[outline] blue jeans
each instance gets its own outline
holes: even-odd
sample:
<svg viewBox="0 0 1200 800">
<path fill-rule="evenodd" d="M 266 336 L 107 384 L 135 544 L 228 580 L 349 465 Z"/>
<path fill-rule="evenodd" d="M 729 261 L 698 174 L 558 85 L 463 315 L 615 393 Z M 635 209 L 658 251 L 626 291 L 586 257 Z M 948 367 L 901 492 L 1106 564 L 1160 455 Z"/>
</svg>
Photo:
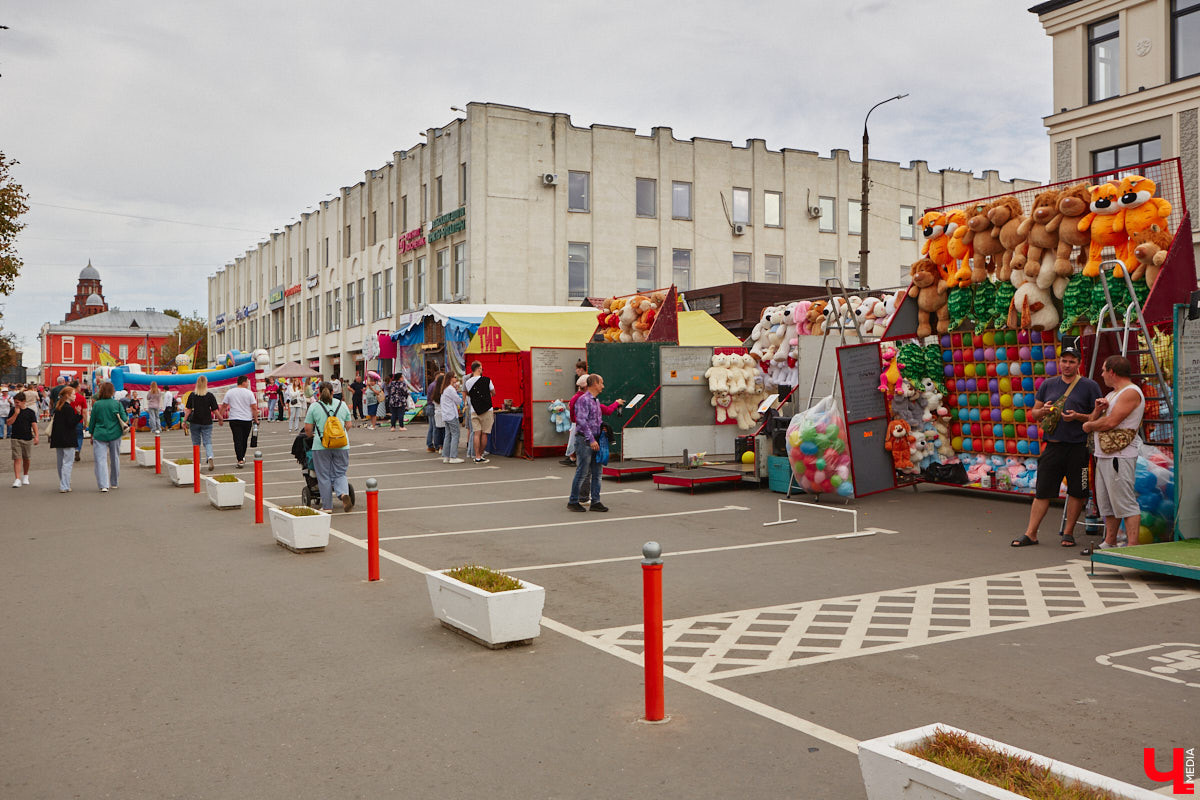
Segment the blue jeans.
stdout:
<svg viewBox="0 0 1200 800">
<path fill-rule="evenodd" d="M 442 449 L 442 454 L 444 458 L 458 458 L 458 452 L 460 433 L 459 419 L 445 420 L 444 437 L 444 443 Z"/>
<path fill-rule="evenodd" d="M 0 415 L 0 439 L 7 438 L 8 432 L 7 419 L 6 415 Z"/>
<path fill-rule="evenodd" d="M 425 412 L 428 417 L 427 448 L 434 448 L 434 450 L 441 450 L 444 442 L 444 428 L 439 428 L 435 426 L 434 409 L 434 405 L 431 401 L 427 401 Z"/>
<path fill-rule="evenodd" d="M 98 441 L 93 438 L 94 470 L 98 488 L 105 489 L 117 486 L 119 482 L 120 450 L 121 438 L 107 442 Z"/>
<path fill-rule="evenodd" d="M 277 397 L 270 397 L 268 400 L 268 408 L 267 413 L 264 419 L 269 420 L 275 420 L 275 414 L 277 401 Z"/>
<path fill-rule="evenodd" d="M 349 493 L 347 474 L 349 463 L 349 448 L 342 448 L 333 450 L 313 450 L 311 454 L 320 492 L 322 509 L 328 511 L 332 510 L 333 495 L 339 496 Z"/>
<path fill-rule="evenodd" d="M 81 452 L 84 438 L 84 426 L 82 422 L 78 422 L 76 430 L 76 450 Z"/>
<path fill-rule="evenodd" d="M 71 487 L 71 480 L 76 449 L 70 448 L 56 448 L 56 465 L 59 478 L 60 490 L 69 490 Z"/>
<path fill-rule="evenodd" d="M 204 425 L 190 424 L 190 436 L 192 445 L 202 445 L 205 451 L 205 458 L 209 459 L 213 458 L 212 440 L 212 424 Z"/>
<path fill-rule="evenodd" d="M 576 472 L 572 482 L 571 491 L 569 499 L 569 503 L 579 503 L 582 491 L 587 487 L 590 476 L 590 496 L 592 504 L 599 502 L 602 473 L 602 467 L 597 461 L 600 451 L 593 451 L 586 437 L 581 434 L 576 434 L 575 441 L 575 448 L 577 456 Z"/>
</svg>

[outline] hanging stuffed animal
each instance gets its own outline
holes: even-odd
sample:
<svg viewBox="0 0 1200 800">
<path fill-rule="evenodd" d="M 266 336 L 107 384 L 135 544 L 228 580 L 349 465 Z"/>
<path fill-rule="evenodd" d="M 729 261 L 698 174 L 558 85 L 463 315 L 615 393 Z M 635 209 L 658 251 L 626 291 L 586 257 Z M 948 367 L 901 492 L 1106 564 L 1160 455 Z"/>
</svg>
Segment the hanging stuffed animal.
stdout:
<svg viewBox="0 0 1200 800">
<path fill-rule="evenodd" d="M 992 231 L 993 235 L 998 238 L 1003 248 L 1002 260 L 996 274 L 999 281 L 1010 281 L 1013 268 L 1012 261 L 1018 246 L 1025 240 L 1020 232 L 1024 217 L 1020 202 L 1014 195 L 1004 195 L 990 205 L 987 215 L 993 226 Z"/>
<path fill-rule="evenodd" d="M 725 391 L 719 391 L 712 394 L 710 402 L 716 409 L 716 422 L 723 423 L 732 417 L 729 412 L 733 400 L 729 392 Z"/>
<path fill-rule="evenodd" d="M 1086 183 L 1080 183 L 1061 192 L 1057 207 L 1058 212 L 1061 218 L 1057 230 L 1059 242 L 1057 249 L 1055 263 L 1055 275 L 1070 277 L 1075 271 L 1075 266 L 1082 268 L 1087 260 L 1087 254 L 1090 244 L 1090 229 L 1080 229 L 1080 221 L 1088 214 L 1091 197 L 1091 186 Z M 1071 264 L 1072 250 L 1078 248 L 1076 266 Z"/>
<path fill-rule="evenodd" d="M 948 281 L 951 275 L 954 259 L 948 248 L 949 237 L 946 230 L 948 223 L 947 215 L 939 211 L 929 211 L 921 218 L 919 225 L 925 240 L 922 246 L 921 254 L 929 258 L 938 268 L 940 279 Z"/>
<path fill-rule="evenodd" d="M 956 268 L 946 283 L 952 288 L 959 286 L 968 286 L 972 281 L 972 271 L 971 262 L 973 255 L 973 245 L 966 240 L 968 215 L 965 209 L 954 209 L 947 214 L 947 246 L 950 256 L 954 259 Z"/>
<path fill-rule="evenodd" d="M 1023 269 L 1028 278 L 1036 279 L 1038 286 L 1044 289 L 1051 287 L 1057 277 L 1065 277 L 1056 274 L 1052 265 L 1055 261 L 1059 242 L 1057 233 L 1062 217 L 1058 210 L 1060 194 L 1057 190 L 1049 189 L 1038 194 L 1033 201 L 1030 216 L 1025 219 L 1019 231 L 1025 238 L 1013 260 L 1013 269 Z M 1043 264 L 1049 260 L 1050 265 Z"/>
<path fill-rule="evenodd" d="M 1137 263 L 1130 276 L 1135 281 L 1144 278 L 1148 288 L 1152 288 L 1157 278 L 1162 265 L 1165 261 L 1173 238 L 1168 232 L 1157 225 L 1151 225 L 1148 229 L 1140 231 L 1130 237 L 1130 250 Z"/>
<path fill-rule="evenodd" d="M 966 211 L 967 221 L 965 227 L 956 228 L 955 235 L 962 237 L 962 247 L 971 251 L 971 262 L 972 266 L 971 279 L 974 284 L 985 283 L 999 265 L 999 256 L 1004 252 L 1004 248 L 993 229 L 993 225 L 987 213 L 991 206 L 980 204 Z"/>
<path fill-rule="evenodd" d="M 1120 204 L 1120 187 L 1110 182 L 1091 188 L 1090 212 L 1078 222 L 1079 230 L 1089 229 L 1090 235 L 1089 258 L 1083 269 L 1084 274 L 1094 278 L 1099 276 L 1102 251 L 1105 246 L 1112 246 L 1116 251 L 1116 258 L 1124 263 L 1128 256 L 1128 240 L 1124 224 L 1124 210 Z"/>
<path fill-rule="evenodd" d="M 911 448 L 915 441 L 908 423 L 901 419 L 892 419 L 888 426 L 888 436 L 885 443 L 885 449 L 891 452 L 895 471 L 903 473 L 911 473 L 915 471 L 911 458 Z"/>
<path fill-rule="evenodd" d="M 569 411 L 567 406 L 561 399 L 557 399 L 548 404 L 548 410 L 552 421 L 555 425 L 556 432 L 563 433 L 569 431 L 571 424 Z"/>
<path fill-rule="evenodd" d="M 939 270 L 936 264 L 928 258 L 922 258 L 913 264 L 910 269 L 912 284 L 908 291 L 910 298 L 916 299 L 918 306 L 918 326 L 917 335 L 922 338 L 931 334 L 933 330 L 929 319 L 936 319 L 936 329 L 940 334 L 949 331 L 949 313 L 946 305 L 947 299 L 947 289 L 945 281 L 941 279 Z"/>
</svg>

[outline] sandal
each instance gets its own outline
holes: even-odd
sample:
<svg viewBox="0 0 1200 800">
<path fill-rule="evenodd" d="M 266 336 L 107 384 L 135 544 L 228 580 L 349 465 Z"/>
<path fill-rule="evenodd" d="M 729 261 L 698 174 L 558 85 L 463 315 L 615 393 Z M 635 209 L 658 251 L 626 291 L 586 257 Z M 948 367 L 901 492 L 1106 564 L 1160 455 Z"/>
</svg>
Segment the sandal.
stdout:
<svg viewBox="0 0 1200 800">
<path fill-rule="evenodd" d="M 1023 534 L 1021 538 L 1011 542 L 1011 547 L 1023 547 L 1036 545 L 1040 544 L 1038 540 L 1031 539 L 1026 535 Z"/>
<path fill-rule="evenodd" d="M 1065 547 L 1072 547 L 1076 546 L 1076 543 L 1073 534 L 1064 534 L 1060 543 L 1060 546 Z"/>
</svg>

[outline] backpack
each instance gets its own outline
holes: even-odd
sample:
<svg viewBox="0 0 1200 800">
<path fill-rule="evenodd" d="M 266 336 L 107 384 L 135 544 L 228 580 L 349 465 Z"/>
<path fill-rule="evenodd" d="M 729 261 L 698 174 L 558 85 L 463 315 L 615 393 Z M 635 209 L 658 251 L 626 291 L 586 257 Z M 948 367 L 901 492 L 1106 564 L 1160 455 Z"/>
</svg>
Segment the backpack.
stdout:
<svg viewBox="0 0 1200 800">
<path fill-rule="evenodd" d="M 327 417 L 322 429 L 321 443 L 325 449 L 340 449 L 348 446 L 348 436 L 342 421 L 338 417 L 322 404 L 319 405 L 325 412 Z"/>
<path fill-rule="evenodd" d="M 481 376 L 473 383 L 471 388 L 468 392 L 472 408 L 477 415 L 484 414 L 492 408 L 492 403 L 491 384 L 490 379 L 485 376 Z"/>
</svg>

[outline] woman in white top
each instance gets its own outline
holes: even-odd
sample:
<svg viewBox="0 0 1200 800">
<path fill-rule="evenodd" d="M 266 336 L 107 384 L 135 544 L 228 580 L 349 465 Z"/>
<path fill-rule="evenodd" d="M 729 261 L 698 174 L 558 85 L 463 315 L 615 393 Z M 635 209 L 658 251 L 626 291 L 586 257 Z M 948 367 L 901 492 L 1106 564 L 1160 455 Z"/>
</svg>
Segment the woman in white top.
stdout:
<svg viewBox="0 0 1200 800">
<path fill-rule="evenodd" d="M 150 430 L 155 433 L 161 431 L 161 417 L 163 410 L 163 405 L 165 394 L 160 389 L 156 382 L 152 382 L 148 391 L 146 400 L 147 414 Z"/>
<path fill-rule="evenodd" d="M 1114 390 L 1098 401 L 1092 416 L 1083 426 L 1084 431 L 1094 436 L 1096 498 L 1099 512 L 1105 519 L 1105 538 L 1100 548 L 1117 547 L 1117 532 L 1123 520 L 1128 544 L 1137 544 L 1141 512 L 1134 488 L 1137 455 L 1142 442 L 1138 434 L 1144 414 L 1145 400 L 1140 388 L 1131 382 L 1132 366 L 1123 356 L 1110 356 L 1104 363 L 1102 375 L 1104 382 Z M 1125 448 L 1106 454 L 1100 445 L 1100 433 L 1114 430 L 1133 430 L 1135 435 Z"/>
<path fill-rule="evenodd" d="M 285 389 L 284 398 L 289 410 L 289 432 L 300 432 L 303 427 L 308 405 L 306 401 L 305 394 L 299 379 L 293 379 Z"/>
<path fill-rule="evenodd" d="M 458 376 L 451 373 L 446 378 L 446 382 L 441 394 L 439 402 L 439 408 L 445 428 L 445 438 L 442 451 L 443 457 L 443 463 L 456 464 L 464 463 L 464 460 L 457 456 L 460 435 L 459 416 L 459 408 L 461 404 L 461 397 L 457 389 L 459 381 Z"/>
</svg>

